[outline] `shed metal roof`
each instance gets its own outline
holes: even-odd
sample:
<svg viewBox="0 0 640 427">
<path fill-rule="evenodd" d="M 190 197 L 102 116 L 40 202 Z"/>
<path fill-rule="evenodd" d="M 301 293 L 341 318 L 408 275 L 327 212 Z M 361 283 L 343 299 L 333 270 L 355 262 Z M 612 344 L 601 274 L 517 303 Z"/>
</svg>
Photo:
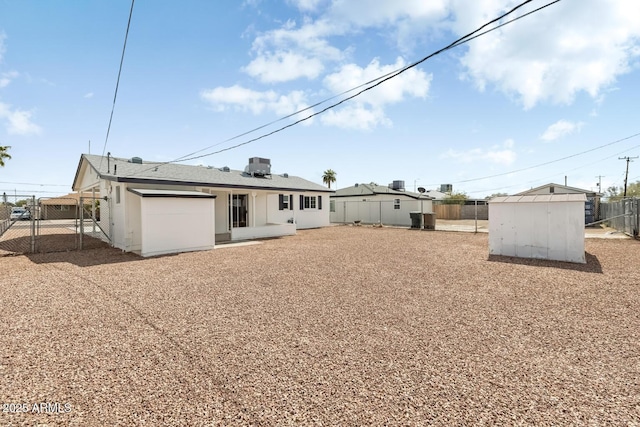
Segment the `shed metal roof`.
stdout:
<svg viewBox="0 0 640 427">
<path fill-rule="evenodd" d="M 585 203 L 587 199 L 585 194 L 544 194 L 542 195 L 521 195 L 497 197 L 492 198 L 489 202 L 490 204 L 499 203 L 542 203 L 573 202 L 580 202 Z"/>
</svg>

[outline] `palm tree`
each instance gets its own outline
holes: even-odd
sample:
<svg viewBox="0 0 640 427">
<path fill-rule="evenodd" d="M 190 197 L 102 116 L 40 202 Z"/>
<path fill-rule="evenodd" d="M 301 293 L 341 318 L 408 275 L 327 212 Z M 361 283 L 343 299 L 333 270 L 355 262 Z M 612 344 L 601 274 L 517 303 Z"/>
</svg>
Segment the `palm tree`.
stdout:
<svg viewBox="0 0 640 427">
<path fill-rule="evenodd" d="M 9 148 L 12 148 L 9 146 L 0 146 L 0 167 L 4 167 L 5 165 L 4 159 L 11 159 L 11 157 L 7 152 Z"/>
<path fill-rule="evenodd" d="M 330 190 L 331 186 L 331 182 L 332 183 L 336 182 L 336 177 L 337 173 L 331 169 L 329 169 L 324 172 L 322 179 L 323 183 L 327 184 Z"/>
</svg>

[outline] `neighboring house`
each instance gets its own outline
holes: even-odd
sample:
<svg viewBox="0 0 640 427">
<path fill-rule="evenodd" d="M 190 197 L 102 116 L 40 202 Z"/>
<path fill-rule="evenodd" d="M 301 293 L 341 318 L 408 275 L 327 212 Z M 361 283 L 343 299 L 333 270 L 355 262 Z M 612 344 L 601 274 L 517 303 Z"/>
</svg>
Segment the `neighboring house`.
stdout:
<svg viewBox="0 0 640 427">
<path fill-rule="evenodd" d="M 407 192 L 404 187 L 404 181 L 395 181 L 387 187 L 375 184 L 357 184 L 353 186 L 337 190 L 331 197 L 331 222 L 338 223 L 350 223 L 358 221 L 371 224 L 378 223 L 401 226 L 411 226 L 410 212 L 419 212 L 428 213 L 433 212 L 432 198 L 421 193 Z"/>
<path fill-rule="evenodd" d="M 144 256 L 213 248 L 216 242 L 292 235 L 299 229 L 329 226 L 329 196 L 333 191 L 323 186 L 295 176 L 272 174 L 270 160 L 252 157 L 244 171 L 208 166 L 194 166 L 171 163 L 148 162 L 136 157 L 128 159 L 82 154 L 73 183 L 73 190 L 80 192 L 95 192 L 102 196 L 100 226 L 115 247 L 128 251 L 137 252 Z"/>
<path fill-rule="evenodd" d="M 515 196 L 528 195 L 566 194 L 583 194 L 586 196 L 585 209 L 585 219 L 586 225 L 600 219 L 599 216 L 601 194 L 594 191 L 552 183 L 550 183 L 518 193 Z"/>
<path fill-rule="evenodd" d="M 90 205 L 92 201 L 92 193 L 71 193 L 66 195 L 57 197 L 39 199 L 39 219 L 47 220 L 64 219 L 73 219 L 80 218 L 80 198 L 84 198 L 83 203 Z M 89 213 L 91 209 L 89 205 L 86 209 Z M 89 214 L 84 216 L 90 216 L 90 213 Z"/>
</svg>

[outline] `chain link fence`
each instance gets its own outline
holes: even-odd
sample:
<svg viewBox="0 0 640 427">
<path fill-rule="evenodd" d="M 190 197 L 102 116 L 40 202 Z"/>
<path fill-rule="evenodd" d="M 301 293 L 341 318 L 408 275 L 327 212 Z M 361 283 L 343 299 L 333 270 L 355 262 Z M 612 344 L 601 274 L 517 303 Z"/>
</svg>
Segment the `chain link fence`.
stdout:
<svg viewBox="0 0 640 427">
<path fill-rule="evenodd" d="M 606 224 L 615 229 L 634 237 L 638 237 L 640 226 L 640 198 L 627 198 L 619 201 L 603 203 L 600 206 L 600 214 Z"/>
<path fill-rule="evenodd" d="M 0 208 L 0 255 L 31 252 L 35 250 L 35 218 L 33 213 L 36 203 L 35 197 L 31 195 L 7 195 L 5 192 L 2 196 Z"/>
<path fill-rule="evenodd" d="M 27 253 L 58 252 L 103 247 L 108 246 L 109 238 L 100 225 L 100 199 L 78 195 L 36 199 L 35 196 L 13 195 L 3 194 L 0 206 L 0 255 Z"/>
</svg>

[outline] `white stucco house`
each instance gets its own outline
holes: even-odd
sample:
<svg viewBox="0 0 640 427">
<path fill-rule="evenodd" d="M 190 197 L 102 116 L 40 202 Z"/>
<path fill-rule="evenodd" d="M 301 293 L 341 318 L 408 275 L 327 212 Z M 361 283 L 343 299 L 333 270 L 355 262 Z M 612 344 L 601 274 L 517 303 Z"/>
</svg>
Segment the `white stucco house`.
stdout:
<svg viewBox="0 0 640 427">
<path fill-rule="evenodd" d="M 297 229 L 315 228 L 329 225 L 329 196 L 333 191 L 319 184 L 287 174 L 272 174 L 270 160 L 256 157 L 251 158 L 244 170 L 233 170 L 227 167 L 196 166 L 144 161 L 136 156 L 129 159 L 82 154 L 73 183 L 73 191 L 96 194 L 101 200 L 99 225 L 105 236 L 114 247 L 146 256 L 188 251 L 212 249 L 217 242 L 294 235 Z"/>
<path fill-rule="evenodd" d="M 421 193 L 416 193 L 405 190 L 404 181 L 397 180 L 387 186 L 372 184 L 356 184 L 350 187 L 339 189 L 331 196 L 330 217 L 332 223 L 350 223 L 356 221 L 369 224 L 382 223 L 387 225 L 406 226 L 411 226 L 410 212 L 418 212 L 429 213 L 433 212 L 432 202 L 433 198 Z"/>
</svg>

